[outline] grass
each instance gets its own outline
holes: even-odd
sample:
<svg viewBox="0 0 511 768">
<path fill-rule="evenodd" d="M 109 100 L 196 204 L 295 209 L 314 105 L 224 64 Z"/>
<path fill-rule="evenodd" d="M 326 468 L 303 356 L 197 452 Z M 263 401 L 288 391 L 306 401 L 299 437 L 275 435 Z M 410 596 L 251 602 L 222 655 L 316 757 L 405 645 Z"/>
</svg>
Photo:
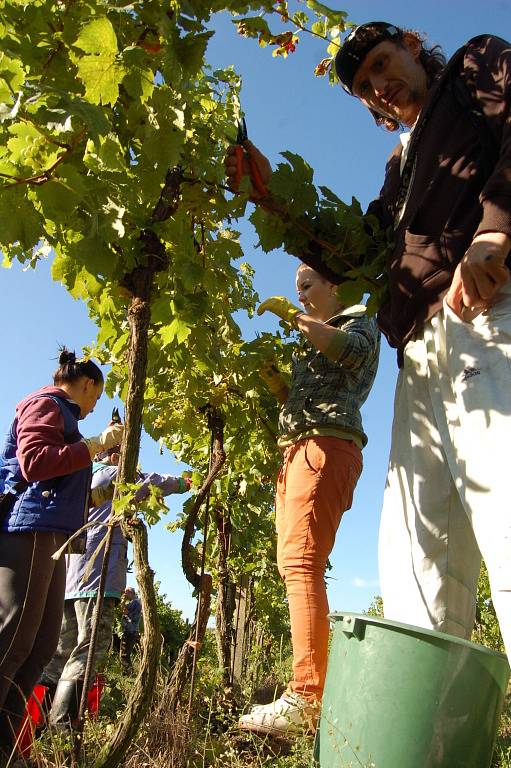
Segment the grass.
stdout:
<svg viewBox="0 0 511 768">
<path fill-rule="evenodd" d="M 214 659 L 203 661 L 195 697 L 194 711 L 189 718 L 186 708 L 172 716 L 166 709 L 165 676 L 161 673 L 155 697 L 155 705 L 147 717 L 139 734 L 121 768 L 270 768 L 312 768 L 313 738 L 304 736 L 288 741 L 261 738 L 238 730 L 236 726 L 239 715 L 249 700 L 248 691 L 234 693 L 222 687 Z M 93 768 L 95 756 L 111 734 L 122 711 L 133 680 L 124 676 L 115 659 L 110 662 L 107 674 L 107 685 L 101 705 L 101 717 L 96 721 L 87 721 L 85 731 L 86 757 L 79 768 Z M 46 731 L 35 743 L 31 765 L 40 768 L 72 768 L 70 736 Z M 507 697 L 491 768 L 511 768 L 511 693 Z M 280 686 L 289 673 L 288 664 L 282 664 L 281 675 L 274 673 L 266 682 L 264 692 L 266 700 L 280 691 Z"/>
</svg>

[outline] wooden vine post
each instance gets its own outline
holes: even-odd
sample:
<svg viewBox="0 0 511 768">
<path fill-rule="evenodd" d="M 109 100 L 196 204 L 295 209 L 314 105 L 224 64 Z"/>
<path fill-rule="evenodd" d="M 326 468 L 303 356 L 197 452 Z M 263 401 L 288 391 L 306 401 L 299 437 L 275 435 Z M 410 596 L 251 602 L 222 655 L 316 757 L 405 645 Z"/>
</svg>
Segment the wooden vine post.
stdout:
<svg viewBox="0 0 511 768">
<path fill-rule="evenodd" d="M 232 654 L 233 632 L 233 619 L 235 608 L 235 585 L 231 579 L 228 566 L 228 560 L 232 526 L 230 518 L 221 507 L 216 507 L 215 512 L 215 519 L 217 531 L 217 543 L 218 559 L 217 563 L 218 577 L 218 591 L 216 605 L 216 635 L 218 654 L 222 672 L 222 681 L 224 689 L 229 689 L 232 684 Z"/>
<path fill-rule="evenodd" d="M 252 604 L 251 595 L 251 583 L 250 576 L 246 574 L 241 576 L 236 591 L 236 616 L 234 624 L 232 658 L 232 670 L 231 675 L 232 681 L 241 686 L 247 663 L 247 659 L 250 648 L 250 625 Z"/>
</svg>

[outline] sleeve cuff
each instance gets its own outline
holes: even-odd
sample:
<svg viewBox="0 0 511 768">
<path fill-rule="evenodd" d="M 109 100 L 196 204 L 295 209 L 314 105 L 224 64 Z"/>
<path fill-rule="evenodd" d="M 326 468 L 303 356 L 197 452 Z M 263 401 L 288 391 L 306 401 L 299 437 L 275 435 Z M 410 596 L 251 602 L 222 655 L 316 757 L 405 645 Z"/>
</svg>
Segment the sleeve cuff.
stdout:
<svg viewBox="0 0 511 768">
<path fill-rule="evenodd" d="M 486 232 L 501 232 L 511 237 L 511 197 L 499 197 L 501 198 L 492 197 L 492 200 L 487 199 L 483 201 L 483 216 L 475 235 L 483 234 Z"/>
<path fill-rule="evenodd" d="M 324 352 L 324 355 L 329 359 L 333 361 L 338 361 L 346 346 L 347 340 L 347 333 L 340 329 L 337 329 L 335 334 L 332 337 L 327 347 Z"/>
</svg>

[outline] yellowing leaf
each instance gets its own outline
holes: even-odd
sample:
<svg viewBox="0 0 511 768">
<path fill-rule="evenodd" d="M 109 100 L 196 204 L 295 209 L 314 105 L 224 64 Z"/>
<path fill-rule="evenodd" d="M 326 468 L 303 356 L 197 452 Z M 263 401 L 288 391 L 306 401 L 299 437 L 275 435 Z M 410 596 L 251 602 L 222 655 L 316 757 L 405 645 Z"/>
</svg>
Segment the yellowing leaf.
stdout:
<svg viewBox="0 0 511 768">
<path fill-rule="evenodd" d="M 125 69 L 109 55 L 102 54 L 100 55 L 87 55 L 78 60 L 77 66 L 79 77 L 85 85 L 87 99 L 93 104 L 114 105 L 118 98 L 119 92 L 119 86 L 125 74 Z"/>
<path fill-rule="evenodd" d="M 75 43 L 76 47 L 88 54 L 94 54 L 114 57 L 118 51 L 117 38 L 113 27 L 108 18 L 105 16 L 90 22 L 83 27 Z"/>
<path fill-rule="evenodd" d="M 338 52 L 341 46 L 341 41 L 340 37 L 335 37 L 328 46 L 327 49 L 327 53 L 331 56 L 335 56 Z"/>
</svg>

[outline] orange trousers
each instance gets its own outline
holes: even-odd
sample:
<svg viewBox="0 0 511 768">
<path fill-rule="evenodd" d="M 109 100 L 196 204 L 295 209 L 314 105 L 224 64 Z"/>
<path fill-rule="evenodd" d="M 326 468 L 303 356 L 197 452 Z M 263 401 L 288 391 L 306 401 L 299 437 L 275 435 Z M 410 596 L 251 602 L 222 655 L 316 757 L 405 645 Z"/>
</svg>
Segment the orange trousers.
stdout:
<svg viewBox="0 0 511 768">
<path fill-rule="evenodd" d="M 351 507 L 353 492 L 362 468 L 361 451 L 353 442 L 334 437 L 314 437 L 299 441 L 286 449 L 283 464 L 278 478 L 276 495 L 277 561 L 280 574 L 285 582 L 290 614 L 293 655 L 293 679 L 288 687 L 311 701 L 321 700 L 326 673 L 329 631 L 327 594 L 324 575 L 328 557 L 334 545 L 336 532 L 344 511 Z"/>
</svg>

